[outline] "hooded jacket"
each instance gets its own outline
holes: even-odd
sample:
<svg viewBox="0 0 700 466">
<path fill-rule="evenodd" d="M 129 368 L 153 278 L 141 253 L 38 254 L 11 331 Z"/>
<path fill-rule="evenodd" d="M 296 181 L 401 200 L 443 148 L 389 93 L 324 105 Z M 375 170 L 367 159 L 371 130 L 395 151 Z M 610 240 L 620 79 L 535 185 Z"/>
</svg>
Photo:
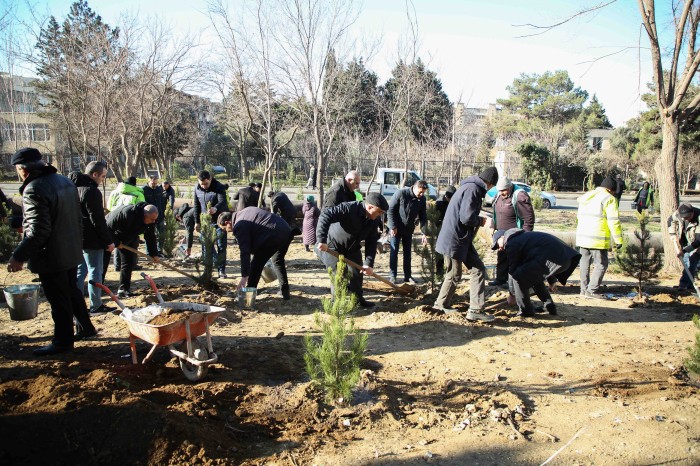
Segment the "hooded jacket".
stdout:
<svg viewBox="0 0 700 466">
<path fill-rule="evenodd" d="M 601 186 L 597 188 L 584 194 L 577 199 L 579 204 L 577 217 L 576 246 L 591 249 L 608 250 L 613 244 L 622 245 L 622 228 L 619 218 L 617 199 Z"/>
<path fill-rule="evenodd" d="M 12 255 L 17 261 L 28 262 L 28 269 L 35 273 L 51 273 L 64 271 L 75 267 L 82 262 L 82 220 L 78 192 L 73 182 L 66 177 L 59 174 L 53 166 L 47 165 L 31 172 L 20 188 L 23 200 L 23 238 Z"/>
<path fill-rule="evenodd" d="M 547 279 L 551 284 L 558 280 L 562 284 L 566 284 L 567 280 L 578 265 L 581 255 L 575 250 L 553 235 L 542 232 L 530 232 L 515 228 L 508 230 L 505 234 L 505 244 L 504 248 L 508 259 L 509 273 L 517 282 L 528 284 Z"/>
<path fill-rule="evenodd" d="M 121 182 L 115 188 L 110 195 L 108 202 L 108 208 L 110 211 L 122 205 L 132 205 L 141 202 L 145 202 L 143 191 L 140 187 L 133 186 L 127 183 Z"/>
<path fill-rule="evenodd" d="M 195 211 L 195 220 L 196 224 L 200 224 L 200 216 L 202 212 L 207 212 L 207 205 L 209 204 L 216 209 L 216 213 L 212 215 L 212 223 L 216 223 L 217 218 L 220 213 L 228 211 L 225 189 L 222 183 L 212 177 L 209 188 L 205 190 L 198 184 L 195 186 L 193 204 Z"/>
<path fill-rule="evenodd" d="M 424 234 L 427 221 L 427 213 L 426 200 L 425 196 L 417 197 L 413 191 L 413 187 L 405 187 L 395 192 L 390 201 L 387 216 L 389 229 L 397 228 L 399 235 L 410 235 L 414 233 L 416 219 L 420 219 L 419 220 L 421 230 Z"/>
<path fill-rule="evenodd" d="M 367 216 L 365 202 L 348 202 L 326 209 L 322 210 L 317 226 L 316 235 L 318 243 L 327 243 L 330 248 L 342 254 L 348 254 L 352 251 L 361 252 L 361 242 L 365 240 L 365 254 L 364 265 L 373 267 L 381 223 L 379 218 L 372 220 Z"/>
<path fill-rule="evenodd" d="M 145 201 L 134 205 L 128 205 L 120 206 L 108 214 L 106 219 L 107 225 L 115 240 L 115 246 L 119 246 L 122 243 L 130 243 L 135 241 L 142 233 L 146 242 L 148 255 L 152 256 L 156 256 L 158 252 L 155 228 L 155 224 L 146 225 L 144 222 L 144 208 L 148 205 Z"/>
<path fill-rule="evenodd" d="M 88 174 L 77 173 L 73 181 L 78 190 L 82 220 L 83 242 L 82 246 L 83 250 L 94 249 L 104 249 L 113 242 L 112 236 L 107 227 L 104 210 L 102 194 L 96 182 Z"/>
<path fill-rule="evenodd" d="M 464 263 L 470 250 L 476 229 L 481 225 L 481 219 L 479 215 L 482 203 L 487 191 L 487 186 L 483 180 L 476 175 L 461 181 L 459 188 L 452 197 L 448 206 L 436 244 L 436 249 L 439 253 Z"/>
</svg>

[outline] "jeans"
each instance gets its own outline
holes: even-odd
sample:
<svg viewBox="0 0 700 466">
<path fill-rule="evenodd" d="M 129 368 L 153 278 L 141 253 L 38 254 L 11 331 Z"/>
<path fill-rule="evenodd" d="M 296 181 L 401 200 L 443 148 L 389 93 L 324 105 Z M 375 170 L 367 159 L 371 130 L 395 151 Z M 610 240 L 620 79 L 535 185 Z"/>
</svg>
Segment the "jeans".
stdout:
<svg viewBox="0 0 700 466">
<path fill-rule="evenodd" d="M 403 246 L 403 270 L 405 281 L 412 277 L 411 270 L 411 262 L 412 234 L 403 234 L 399 232 L 396 236 L 390 236 L 390 272 L 392 277 L 397 277 L 398 259 L 399 247 Z"/>
<path fill-rule="evenodd" d="M 695 279 L 698 269 L 700 266 L 700 250 L 696 250 L 693 254 L 685 253 L 682 259 L 683 262 L 688 269 L 693 279 Z M 678 285 L 680 288 L 684 288 L 693 289 L 693 284 L 684 269 Z"/>
<path fill-rule="evenodd" d="M 103 283 L 102 275 L 103 271 L 103 261 L 106 250 L 100 249 L 88 249 L 83 251 L 83 262 L 78 266 L 77 273 L 77 286 L 81 293 L 83 292 L 83 287 L 86 275 L 88 279 L 97 283 Z M 101 296 L 101 289 L 96 286 L 88 285 L 90 303 L 90 307 L 93 311 L 102 305 Z"/>
<path fill-rule="evenodd" d="M 464 262 L 445 256 L 445 263 L 446 269 L 444 279 L 434 306 L 438 308 L 449 307 L 459 282 L 462 276 L 462 265 L 464 264 L 470 271 L 470 310 L 479 311 L 483 309 L 485 301 L 485 267 L 473 245 L 474 244 L 470 244 L 470 249 Z"/>
<path fill-rule="evenodd" d="M 216 234 L 215 244 L 211 251 L 205 251 L 203 246 L 202 256 L 203 258 L 211 254 L 214 267 L 220 273 L 225 273 L 226 261 L 227 239 L 227 232 L 217 226 L 215 226 Z M 201 235 L 200 240 L 201 242 Z"/>
<path fill-rule="evenodd" d="M 579 263 L 580 269 L 580 286 L 581 292 L 587 291 L 592 293 L 596 293 L 600 286 L 608 266 L 608 250 L 604 249 L 591 249 L 580 247 L 579 250 L 582 256 Z M 594 266 L 591 274 L 590 272 L 590 266 L 592 260 Z"/>
<path fill-rule="evenodd" d="M 39 273 L 39 277 L 45 296 L 51 307 L 51 315 L 54 322 L 54 335 L 52 341 L 55 345 L 72 347 L 74 342 L 73 325 L 73 317 L 75 317 L 78 331 L 83 330 L 87 332 L 95 331 L 91 322 L 82 292 L 77 285 L 77 266 L 61 272 Z"/>
</svg>

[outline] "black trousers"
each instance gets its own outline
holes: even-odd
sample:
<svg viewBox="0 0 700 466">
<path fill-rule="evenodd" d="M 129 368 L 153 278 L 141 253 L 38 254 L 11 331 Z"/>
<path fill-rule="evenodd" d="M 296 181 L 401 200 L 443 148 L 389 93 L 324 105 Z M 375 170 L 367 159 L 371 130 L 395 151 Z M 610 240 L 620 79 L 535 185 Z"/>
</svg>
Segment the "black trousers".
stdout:
<svg viewBox="0 0 700 466">
<path fill-rule="evenodd" d="M 359 300 L 363 298 L 363 290 L 362 286 L 363 282 L 363 274 L 356 269 L 348 265 L 345 266 L 350 273 L 350 278 L 348 284 L 348 291 L 356 295 Z M 356 248 L 350 249 L 338 248 L 335 252 L 360 265 L 363 264 L 361 248 Z M 335 273 L 338 261 L 338 260 L 335 256 L 319 250 L 315 247 L 315 252 L 323 264 Z M 331 292 L 334 293 L 332 283 L 331 285 Z"/>
<path fill-rule="evenodd" d="M 90 320 L 86 303 L 83 294 L 77 285 L 77 266 L 64 271 L 48 273 L 39 273 L 39 278 L 46 297 L 51 307 L 51 313 L 54 324 L 54 336 L 52 342 L 57 345 L 64 346 L 73 346 L 74 339 L 73 324 L 73 317 L 75 317 L 78 330 L 93 331 L 94 327 Z"/>
<path fill-rule="evenodd" d="M 544 283 L 544 279 L 540 279 L 532 282 L 524 283 L 514 280 L 512 281 L 516 303 L 520 311 L 532 311 L 533 307 L 530 298 L 529 290 L 532 289 L 540 300 L 545 304 L 552 302 L 552 297 Z"/>
<path fill-rule="evenodd" d="M 119 259 L 120 267 L 120 279 L 119 290 L 130 291 L 131 277 L 133 271 L 138 261 L 138 257 L 135 253 L 121 249 L 117 249 L 115 253 Z M 110 261 L 111 253 L 105 251 L 103 269 L 103 277 L 106 277 L 106 272 Z M 126 245 L 134 249 L 138 249 L 139 245 L 139 241 L 137 237 L 135 240 L 122 242 Z"/>
<path fill-rule="evenodd" d="M 286 267 L 285 257 L 292 239 L 291 235 L 287 236 L 280 236 L 272 238 L 265 243 L 253 256 L 251 262 L 247 285 L 249 287 L 257 287 L 264 267 L 268 260 L 272 259 L 273 267 L 281 289 L 289 289 Z"/>
<path fill-rule="evenodd" d="M 497 253 L 496 279 L 496 280 L 504 283 L 508 281 L 508 272 L 509 266 L 506 252 L 499 250 Z"/>
</svg>

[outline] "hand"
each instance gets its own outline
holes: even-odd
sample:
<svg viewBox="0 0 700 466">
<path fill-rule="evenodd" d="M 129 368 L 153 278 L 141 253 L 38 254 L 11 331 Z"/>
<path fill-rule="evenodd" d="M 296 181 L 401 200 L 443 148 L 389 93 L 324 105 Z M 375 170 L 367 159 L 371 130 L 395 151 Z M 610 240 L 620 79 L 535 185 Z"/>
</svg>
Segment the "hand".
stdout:
<svg viewBox="0 0 700 466">
<path fill-rule="evenodd" d="M 485 226 L 487 221 L 487 218 L 485 217 L 481 217 L 480 220 L 480 224 L 481 226 Z"/>
<path fill-rule="evenodd" d="M 150 256 L 151 261 L 156 264 L 160 262 L 160 258 L 157 256 Z"/>
<path fill-rule="evenodd" d="M 507 298 L 507 304 L 510 305 L 515 305 L 516 303 L 515 297 L 514 295 L 509 293 L 509 294 Z"/>
<path fill-rule="evenodd" d="M 361 272 L 362 274 L 370 276 L 371 275 L 373 275 L 373 268 L 365 265 L 363 265 Z"/>
<path fill-rule="evenodd" d="M 212 207 L 208 209 L 208 213 L 211 215 L 214 215 L 217 211 L 218 210 L 214 207 Z"/>
<path fill-rule="evenodd" d="M 393 237 L 395 237 L 396 236 L 398 232 L 397 228 L 392 228 L 390 231 L 390 235 Z"/>
<path fill-rule="evenodd" d="M 115 247 L 114 243 L 111 243 L 111 244 L 107 246 L 106 251 L 110 253 L 115 249 Z"/>
<path fill-rule="evenodd" d="M 555 283 L 550 284 L 548 287 L 550 292 L 556 292 L 558 288 L 558 283 L 555 282 Z"/>
<path fill-rule="evenodd" d="M 23 268 L 23 262 L 18 261 L 13 257 L 11 257 L 7 265 L 7 271 L 11 273 L 17 272 L 22 270 Z"/>
<path fill-rule="evenodd" d="M 685 253 L 683 250 L 681 250 L 677 253 L 677 257 L 680 259 L 682 259 L 684 257 Z"/>
<path fill-rule="evenodd" d="M 242 288 L 246 287 L 248 279 L 247 275 L 246 277 L 242 277 L 239 281 L 238 285 L 237 286 L 237 290 L 241 290 Z"/>
<path fill-rule="evenodd" d="M 185 250 L 186 256 L 190 256 L 191 252 L 191 248 L 188 248 Z"/>
<path fill-rule="evenodd" d="M 320 251 L 324 251 L 324 252 L 328 250 L 328 245 L 325 243 L 318 243 L 317 246 Z"/>
<path fill-rule="evenodd" d="M 195 232 L 199 233 L 200 231 L 200 226 L 199 224 L 195 224 L 194 231 L 195 229 Z"/>
<path fill-rule="evenodd" d="M 421 243 L 422 245 L 426 245 L 428 242 L 427 236 L 424 234 L 423 234 L 421 239 Z"/>
</svg>

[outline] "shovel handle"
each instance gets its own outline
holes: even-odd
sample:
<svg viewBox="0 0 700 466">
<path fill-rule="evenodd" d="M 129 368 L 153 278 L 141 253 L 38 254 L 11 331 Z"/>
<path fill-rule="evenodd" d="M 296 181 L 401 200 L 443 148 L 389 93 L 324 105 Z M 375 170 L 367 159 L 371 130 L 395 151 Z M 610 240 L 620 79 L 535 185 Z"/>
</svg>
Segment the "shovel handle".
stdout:
<svg viewBox="0 0 700 466">
<path fill-rule="evenodd" d="M 157 263 L 191 279 L 200 284 L 201 279 L 185 272 L 173 266 L 162 261 L 160 261 Z M 124 244 L 120 244 L 119 248 L 121 248 L 136 254 L 147 259 L 151 262 L 153 262 L 152 258 L 146 254 L 138 250 Z"/>
<path fill-rule="evenodd" d="M 96 282 L 93 280 L 89 280 L 88 284 L 95 286 L 99 288 L 103 291 L 107 293 L 110 297 L 122 310 L 126 309 L 126 307 L 116 295 L 107 287 L 104 284 Z"/>
<path fill-rule="evenodd" d="M 402 288 L 393 283 L 389 280 L 373 272 L 369 275 L 398 291 L 402 293 L 410 293 L 410 291 Z M 358 270 L 363 271 L 362 267 L 350 259 L 344 258 L 345 263 Z M 329 249 L 324 251 L 335 257 L 339 258 L 340 254 L 333 250 Z"/>
<path fill-rule="evenodd" d="M 148 275 L 144 272 L 139 273 L 144 279 L 148 281 L 152 289 L 156 294 L 158 300 L 161 304 L 165 302 L 157 287 L 153 279 Z"/>
</svg>

